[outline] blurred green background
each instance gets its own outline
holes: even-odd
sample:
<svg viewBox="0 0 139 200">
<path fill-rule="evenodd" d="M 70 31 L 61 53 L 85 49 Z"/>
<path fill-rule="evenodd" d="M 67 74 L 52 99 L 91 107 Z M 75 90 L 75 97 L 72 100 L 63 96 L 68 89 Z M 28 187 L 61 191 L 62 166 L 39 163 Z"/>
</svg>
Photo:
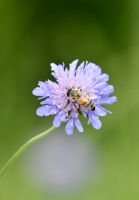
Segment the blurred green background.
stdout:
<svg viewBox="0 0 139 200">
<path fill-rule="evenodd" d="M 98 151 L 99 159 L 96 182 L 91 179 L 88 182 L 74 191 L 50 192 L 46 187 L 46 192 L 36 187 L 32 186 L 24 176 L 23 168 L 24 162 L 23 156 L 9 169 L 0 180 L 0 200 L 41 200 L 52 199 L 99 200 L 139 200 L 139 122 L 139 94 L 138 90 L 139 82 L 139 0 L 119 0 L 115 1 L 109 0 L 72 0 L 68 1 L 60 0 L 42 0 L 38 1 L 28 0 L 23 1 L 11 0 L 0 0 L 0 89 L 1 93 L 0 104 L 0 166 L 28 139 L 45 129 L 51 126 L 52 118 L 40 118 L 35 115 L 35 111 L 39 104 L 32 95 L 32 90 L 37 84 L 38 80 L 44 80 L 51 79 L 50 62 L 60 63 L 64 62 L 67 64 L 78 58 L 81 61 L 87 60 L 96 63 L 102 67 L 102 70 L 110 75 L 110 81 L 115 87 L 115 94 L 118 98 L 118 102 L 108 108 L 114 113 L 102 119 L 103 123 L 103 128 L 98 132 L 84 122 L 85 130 L 85 134 L 81 135 L 71 136 L 86 141 L 88 137 L 93 146 L 97 146 L 96 151 Z M 65 135 L 63 127 L 60 135 Z M 58 137 L 57 130 L 53 134 Z"/>
</svg>

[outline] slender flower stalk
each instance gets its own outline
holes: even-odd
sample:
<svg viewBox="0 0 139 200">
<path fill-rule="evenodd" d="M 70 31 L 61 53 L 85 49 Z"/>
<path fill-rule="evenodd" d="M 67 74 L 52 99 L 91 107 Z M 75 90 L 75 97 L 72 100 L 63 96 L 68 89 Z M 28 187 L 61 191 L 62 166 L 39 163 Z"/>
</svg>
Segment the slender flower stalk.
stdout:
<svg viewBox="0 0 139 200">
<path fill-rule="evenodd" d="M 52 127 L 47 130 L 46 130 L 38 135 L 33 137 L 33 138 L 30 139 L 22 146 L 14 153 L 16 154 L 12 154 L 14 155 L 8 160 L 0 171 L 0 176 L 4 173 L 9 166 L 15 161 L 16 161 L 17 158 L 31 145 L 40 139 L 47 135 L 53 130 L 54 130 L 54 129 L 53 125 Z"/>
</svg>

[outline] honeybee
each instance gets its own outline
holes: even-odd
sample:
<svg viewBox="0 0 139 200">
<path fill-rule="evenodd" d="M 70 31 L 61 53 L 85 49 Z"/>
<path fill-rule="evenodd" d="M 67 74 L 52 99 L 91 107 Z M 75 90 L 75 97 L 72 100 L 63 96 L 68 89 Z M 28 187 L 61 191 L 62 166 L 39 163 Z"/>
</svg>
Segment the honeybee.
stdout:
<svg viewBox="0 0 139 200">
<path fill-rule="evenodd" d="M 94 109 L 95 111 L 95 106 L 92 100 L 93 99 L 90 99 L 88 94 L 84 94 L 81 89 L 70 88 L 69 90 L 68 88 L 67 95 L 74 103 L 78 103 L 79 105 L 79 107 L 82 106 L 86 107 L 93 111 Z M 79 109 L 80 111 L 80 107 Z"/>
</svg>

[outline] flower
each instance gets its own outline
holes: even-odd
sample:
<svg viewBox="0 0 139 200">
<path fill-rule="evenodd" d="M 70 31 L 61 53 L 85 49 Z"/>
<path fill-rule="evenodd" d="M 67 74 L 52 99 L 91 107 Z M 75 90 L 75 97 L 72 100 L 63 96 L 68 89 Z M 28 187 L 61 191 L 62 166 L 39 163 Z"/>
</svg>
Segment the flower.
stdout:
<svg viewBox="0 0 139 200">
<path fill-rule="evenodd" d="M 57 82 L 53 82 L 49 80 L 44 82 L 40 81 L 39 80 L 38 87 L 33 90 L 33 95 L 41 97 L 38 99 L 44 99 L 40 104 L 42 105 L 37 109 L 36 114 L 39 116 L 45 116 L 54 115 L 53 126 L 58 128 L 62 122 L 66 122 L 65 132 L 69 135 L 73 134 L 74 125 L 78 130 L 79 132 L 83 132 L 83 128 L 81 123 L 79 119 L 79 115 L 83 115 L 84 117 L 88 119 L 88 124 L 92 124 L 95 129 L 100 129 L 102 125 L 99 117 L 104 116 L 108 113 L 112 113 L 101 106 L 104 104 L 113 104 L 118 99 L 114 96 L 109 96 L 114 90 L 113 86 L 108 84 L 109 76 L 101 72 L 101 68 L 95 64 L 87 62 L 83 62 L 77 67 L 78 60 L 74 60 L 69 66 L 69 68 L 67 68 L 62 64 L 57 65 L 53 63 L 51 65 L 52 74 L 56 81 Z"/>
</svg>

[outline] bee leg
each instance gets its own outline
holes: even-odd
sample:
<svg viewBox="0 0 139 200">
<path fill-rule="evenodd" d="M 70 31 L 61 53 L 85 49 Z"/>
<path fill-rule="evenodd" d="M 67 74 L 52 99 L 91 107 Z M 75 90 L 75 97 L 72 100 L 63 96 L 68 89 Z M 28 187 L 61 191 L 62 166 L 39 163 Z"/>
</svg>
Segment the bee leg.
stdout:
<svg viewBox="0 0 139 200">
<path fill-rule="evenodd" d="M 70 104 L 70 100 L 68 98 L 67 103 L 63 109 L 64 109 Z"/>
<path fill-rule="evenodd" d="M 91 105 L 91 111 L 95 111 L 95 105 L 93 105 L 95 104 Z"/>
<path fill-rule="evenodd" d="M 71 114 L 71 111 L 68 111 L 68 118 Z"/>
<path fill-rule="evenodd" d="M 81 108 L 79 104 L 79 108 L 77 108 L 78 113 L 81 115 L 82 115 Z"/>
</svg>

